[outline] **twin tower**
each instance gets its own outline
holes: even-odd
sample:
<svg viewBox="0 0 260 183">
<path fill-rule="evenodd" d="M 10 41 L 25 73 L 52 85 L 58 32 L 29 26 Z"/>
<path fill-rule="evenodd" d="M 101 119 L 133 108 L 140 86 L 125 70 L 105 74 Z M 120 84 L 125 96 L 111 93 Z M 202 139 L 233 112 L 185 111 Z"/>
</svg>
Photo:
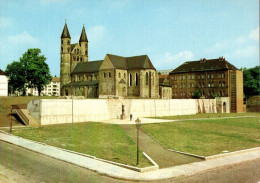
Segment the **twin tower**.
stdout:
<svg viewBox="0 0 260 183">
<path fill-rule="evenodd" d="M 63 93 L 62 87 L 67 84 L 71 82 L 71 74 L 78 62 L 88 62 L 88 41 L 84 25 L 83 26 L 80 38 L 78 43 L 72 44 L 71 43 L 71 39 L 69 31 L 66 23 L 65 23 L 61 36 L 61 48 L 60 53 L 61 57 L 60 68 L 60 76 L 61 84 L 60 82 L 61 92 L 61 96 Z"/>
</svg>

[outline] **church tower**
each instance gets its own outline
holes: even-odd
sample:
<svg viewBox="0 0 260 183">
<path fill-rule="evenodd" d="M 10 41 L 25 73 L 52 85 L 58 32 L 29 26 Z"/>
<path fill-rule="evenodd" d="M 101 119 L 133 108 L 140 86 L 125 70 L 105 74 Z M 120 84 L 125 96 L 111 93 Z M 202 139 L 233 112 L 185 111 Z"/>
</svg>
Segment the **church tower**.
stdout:
<svg viewBox="0 0 260 183">
<path fill-rule="evenodd" d="M 70 60 L 71 46 L 70 47 L 71 42 L 71 38 L 69 32 L 66 22 L 65 21 L 65 25 L 61 35 L 61 48 L 60 53 L 61 57 L 60 70 L 60 86 L 61 96 L 67 95 L 63 87 L 65 85 L 71 82 L 70 64 Z"/>
<path fill-rule="evenodd" d="M 81 48 L 81 55 L 82 53 L 83 62 L 88 62 L 88 41 L 84 25 L 83 23 L 83 26 L 80 38 L 79 40 L 79 44 Z"/>
</svg>

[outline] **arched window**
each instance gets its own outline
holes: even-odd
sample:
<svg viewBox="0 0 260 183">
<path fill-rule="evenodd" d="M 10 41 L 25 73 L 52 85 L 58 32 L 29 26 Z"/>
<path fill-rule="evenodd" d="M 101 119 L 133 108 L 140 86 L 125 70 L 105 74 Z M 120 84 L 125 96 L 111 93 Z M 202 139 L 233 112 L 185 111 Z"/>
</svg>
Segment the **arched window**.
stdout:
<svg viewBox="0 0 260 183">
<path fill-rule="evenodd" d="M 130 72 L 129 77 L 129 86 L 132 86 L 132 74 Z"/>
<path fill-rule="evenodd" d="M 61 45 L 63 45 L 63 39 L 61 42 Z"/>
<path fill-rule="evenodd" d="M 121 78 L 121 73 L 118 73 L 118 77 Z"/>
<path fill-rule="evenodd" d="M 88 44 L 87 46 L 87 42 L 85 45 L 85 48 L 87 48 Z"/>
<path fill-rule="evenodd" d="M 80 57 L 80 62 L 82 62 L 82 57 Z"/>
<path fill-rule="evenodd" d="M 70 48 L 67 48 L 67 51 L 70 52 Z"/>
<path fill-rule="evenodd" d="M 86 57 L 88 55 L 88 51 L 86 49 L 85 53 Z"/>
<path fill-rule="evenodd" d="M 126 73 L 124 73 L 124 78 L 126 78 Z"/>
<path fill-rule="evenodd" d="M 138 73 L 136 73 L 135 76 L 135 86 L 138 86 Z"/>
<path fill-rule="evenodd" d="M 148 72 L 146 72 L 146 85 L 148 85 Z"/>
<path fill-rule="evenodd" d="M 111 77 L 111 73 L 109 71 L 108 76 L 110 79 Z"/>
<path fill-rule="evenodd" d="M 61 47 L 61 54 L 63 51 L 63 47 Z"/>
<path fill-rule="evenodd" d="M 69 39 L 67 42 L 67 45 L 71 44 L 70 43 Z"/>
<path fill-rule="evenodd" d="M 106 78 L 106 73 L 104 73 L 104 78 Z"/>
</svg>

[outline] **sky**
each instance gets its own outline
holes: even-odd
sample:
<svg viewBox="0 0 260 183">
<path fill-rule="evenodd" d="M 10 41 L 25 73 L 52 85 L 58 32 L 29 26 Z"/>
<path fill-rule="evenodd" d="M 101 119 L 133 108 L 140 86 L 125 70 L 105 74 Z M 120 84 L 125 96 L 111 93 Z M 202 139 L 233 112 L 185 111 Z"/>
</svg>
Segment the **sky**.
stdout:
<svg viewBox="0 0 260 183">
<path fill-rule="evenodd" d="M 78 42 L 82 28 L 84 24 L 89 42 L 89 61 L 99 60 L 103 59 L 107 53 L 124 56 L 148 55 L 153 64 L 157 70 L 163 70 L 174 69 L 186 61 L 193 61 L 203 58 L 210 59 L 222 56 L 237 68 L 245 67 L 250 68 L 259 65 L 259 0 L 253 0 L 137 0 L 25 0 L 0 0 L 0 69 L 5 70 L 7 65 L 17 60 L 30 48 L 40 48 L 47 59 L 51 74 L 59 76 L 60 72 L 60 38 L 66 19 L 73 44 Z"/>
</svg>

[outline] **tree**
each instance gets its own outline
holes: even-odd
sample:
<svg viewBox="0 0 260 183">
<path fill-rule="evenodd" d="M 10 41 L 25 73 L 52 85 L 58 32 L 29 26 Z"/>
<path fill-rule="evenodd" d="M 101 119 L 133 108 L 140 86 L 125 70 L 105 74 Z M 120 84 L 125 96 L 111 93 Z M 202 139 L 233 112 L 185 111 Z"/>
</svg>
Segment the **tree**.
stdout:
<svg viewBox="0 0 260 183">
<path fill-rule="evenodd" d="M 201 97 L 201 94 L 197 89 L 194 93 L 193 97 L 191 98 L 198 99 Z"/>
<path fill-rule="evenodd" d="M 243 71 L 243 77 L 244 83 L 243 81 L 244 87 L 244 93 L 247 98 L 250 96 L 257 95 L 259 95 L 260 93 L 259 76 L 260 72 L 259 71 L 260 67 L 259 66 L 255 66 L 257 67 L 246 69 L 248 68 L 244 68 L 240 69 Z"/>
<path fill-rule="evenodd" d="M 41 92 L 48 83 L 50 83 L 51 79 L 51 75 L 50 74 L 48 64 L 44 61 L 46 61 L 46 57 L 44 55 L 40 55 L 41 51 L 41 50 L 37 48 L 32 48 L 34 49 L 28 49 L 23 55 L 20 59 L 20 61 L 24 67 L 25 71 L 25 75 L 27 83 L 26 86 L 29 88 L 37 88 L 39 97 L 41 94 Z"/>
<path fill-rule="evenodd" d="M 15 91 L 22 91 L 24 96 L 25 94 L 25 86 L 26 82 L 25 71 L 23 66 L 21 62 L 13 61 L 12 63 L 7 65 L 5 72 L 7 74 L 8 78 L 8 87 L 9 93 L 13 93 Z"/>
</svg>

